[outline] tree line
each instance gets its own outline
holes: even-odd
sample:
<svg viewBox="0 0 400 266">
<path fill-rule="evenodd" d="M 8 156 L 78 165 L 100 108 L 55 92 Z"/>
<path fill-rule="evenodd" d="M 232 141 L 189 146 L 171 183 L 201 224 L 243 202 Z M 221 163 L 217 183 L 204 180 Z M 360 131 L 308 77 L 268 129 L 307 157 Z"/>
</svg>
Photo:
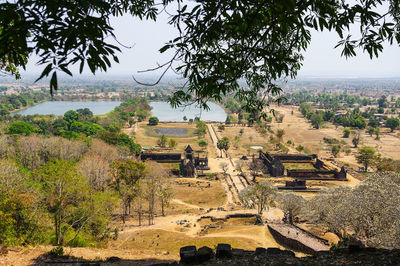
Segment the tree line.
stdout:
<svg viewBox="0 0 400 266">
<path fill-rule="evenodd" d="M 37 136 L 0 136 L 0 244 L 9 245 L 32 245 L 49 243 L 54 245 L 85 246 L 92 245 L 101 247 L 108 239 L 118 237 L 119 228 L 117 222 L 122 220 L 125 225 L 126 218 L 130 215 L 136 214 L 141 225 L 145 216 L 152 225 L 156 213 L 164 214 L 172 195 L 167 172 L 155 163 L 138 162 L 114 146 L 97 139 L 86 141 L 36 135 Z"/>
<path fill-rule="evenodd" d="M 318 226 L 323 229 L 324 233 L 330 232 L 338 236 L 339 242 L 331 247 L 345 247 L 355 240 L 367 247 L 400 248 L 400 241 L 396 236 L 400 234 L 400 174 L 392 172 L 380 172 L 370 175 L 363 182 L 352 188 L 343 186 L 325 189 L 312 198 L 306 200 L 301 196 L 294 193 L 278 193 L 275 187 L 267 181 L 256 183 L 243 189 L 239 196 L 245 206 L 257 209 L 260 216 L 271 206 L 278 206 L 284 213 L 286 223 L 293 223 L 300 218 Z"/>
</svg>

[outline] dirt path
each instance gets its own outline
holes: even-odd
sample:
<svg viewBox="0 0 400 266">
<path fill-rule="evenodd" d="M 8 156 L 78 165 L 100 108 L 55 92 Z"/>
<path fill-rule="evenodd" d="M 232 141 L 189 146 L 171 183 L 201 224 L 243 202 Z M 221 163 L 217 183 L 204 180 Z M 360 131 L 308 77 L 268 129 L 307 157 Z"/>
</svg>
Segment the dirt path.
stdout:
<svg viewBox="0 0 400 266">
<path fill-rule="evenodd" d="M 122 129 L 123 133 L 127 134 L 128 136 L 133 137 L 133 136 L 136 131 L 137 127 L 136 123 L 135 123 L 131 126 L 133 127 L 125 128 Z"/>
<path fill-rule="evenodd" d="M 214 129 L 212 125 L 213 124 L 207 124 L 208 130 L 209 133 L 213 144 L 216 150 L 217 153 L 217 155 L 219 150 L 217 146 L 218 138 Z M 222 156 L 226 155 L 225 154 L 223 150 L 222 152 Z"/>
<path fill-rule="evenodd" d="M 232 184 L 234 188 L 232 192 L 230 189 L 232 202 L 234 198 L 239 203 L 239 192 L 245 188 L 245 184 L 238 175 L 235 169 L 235 166 L 232 159 L 229 158 L 229 154 L 225 152 L 222 153 L 222 158 L 209 158 L 209 166 L 213 172 L 219 172 L 222 170 L 220 166 L 223 163 L 227 163 L 228 169 L 226 172 L 226 177 L 228 184 Z M 212 124 L 207 124 L 208 130 L 217 154 L 219 150 L 217 146 L 218 139 L 219 139 Z"/>
<path fill-rule="evenodd" d="M 190 204 L 178 199 L 172 199 L 172 202 L 186 206 L 190 208 L 196 209 L 200 209 L 201 207 L 201 206 Z"/>
</svg>

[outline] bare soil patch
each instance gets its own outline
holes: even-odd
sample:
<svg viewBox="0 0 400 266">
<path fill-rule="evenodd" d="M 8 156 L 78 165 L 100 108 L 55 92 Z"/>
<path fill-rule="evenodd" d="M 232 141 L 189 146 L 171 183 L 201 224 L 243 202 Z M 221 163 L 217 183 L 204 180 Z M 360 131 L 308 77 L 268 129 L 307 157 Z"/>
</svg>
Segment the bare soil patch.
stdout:
<svg viewBox="0 0 400 266">
<path fill-rule="evenodd" d="M 219 206 L 223 206 L 226 202 L 227 197 L 224 189 L 222 185 L 219 181 L 212 181 L 203 179 L 193 178 L 176 178 L 173 187 L 174 198 L 182 201 L 189 204 L 197 205 L 204 208 L 214 208 Z"/>
<path fill-rule="evenodd" d="M 323 127 L 319 129 L 312 128 L 310 123 L 306 120 L 298 110 L 298 107 L 290 106 L 273 106 L 274 109 L 284 115 L 283 123 L 276 123 L 275 121 L 271 123 L 273 130 L 280 129 L 284 129 L 285 133 L 283 137 L 283 142 L 285 143 L 289 140 L 293 141 L 296 145 L 290 149 L 292 150 L 299 145 L 303 146 L 311 153 L 315 153 L 324 158 L 333 158 L 333 157 L 330 151 L 330 146 L 323 141 L 324 138 L 335 138 L 339 140 L 342 146 L 350 149 L 350 154 L 347 154 L 342 151 L 335 160 L 353 168 L 356 169 L 360 166 L 355 159 L 358 149 L 351 144 L 352 135 L 348 138 L 343 138 L 343 126 L 336 126 L 330 123 L 325 123 Z M 371 136 L 364 131 L 366 130 L 361 130 L 361 139 L 359 147 L 366 146 L 373 147 L 384 157 L 388 157 L 396 160 L 400 160 L 400 154 L 398 151 L 400 148 L 400 138 L 398 135 L 398 130 L 392 133 L 387 129 L 382 129 L 381 135 L 379 140 L 375 140 L 375 135 Z"/>
</svg>

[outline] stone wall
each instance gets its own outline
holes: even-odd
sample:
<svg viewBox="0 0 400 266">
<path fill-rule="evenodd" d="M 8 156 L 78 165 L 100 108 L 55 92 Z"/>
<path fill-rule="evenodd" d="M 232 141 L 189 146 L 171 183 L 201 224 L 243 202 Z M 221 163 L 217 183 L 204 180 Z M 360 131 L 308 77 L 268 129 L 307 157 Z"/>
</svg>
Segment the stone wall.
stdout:
<svg viewBox="0 0 400 266">
<path fill-rule="evenodd" d="M 151 160 L 156 161 L 160 163 L 176 163 L 181 161 L 181 153 L 142 153 L 141 156 L 141 160 L 145 161 L 146 160 Z"/>
<path fill-rule="evenodd" d="M 269 172 L 271 176 L 275 177 L 284 175 L 285 168 L 279 159 L 273 157 L 267 152 L 263 153 L 262 151 L 259 151 L 259 158 L 264 164 L 268 169 Z"/>
<path fill-rule="evenodd" d="M 281 161 L 299 161 L 303 162 L 312 161 L 314 157 L 312 156 L 305 155 L 291 154 L 277 154 L 272 157 L 279 159 Z"/>
<path fill-rule="evenodd" d="M 299 178 L 304 178 L 316 180 L 346 180 L 347 176 L 347 174 L 344 168 L 343 167 L 339 173 L 337 170 L 315 169 L 295 169 L 287 170 L 287 175 L 288 177 Z"/>
<path fill-rule="evenodd" d="M 279 232 L 268 225 L 268 228 L 271 234 L 279 244 L 280 244 L 296 251 L 298 251 L 309 254 L 315 254 L 318 252 L 317 251 L 295 239 L 289 238 L 283 235 Z"/>
</svg>

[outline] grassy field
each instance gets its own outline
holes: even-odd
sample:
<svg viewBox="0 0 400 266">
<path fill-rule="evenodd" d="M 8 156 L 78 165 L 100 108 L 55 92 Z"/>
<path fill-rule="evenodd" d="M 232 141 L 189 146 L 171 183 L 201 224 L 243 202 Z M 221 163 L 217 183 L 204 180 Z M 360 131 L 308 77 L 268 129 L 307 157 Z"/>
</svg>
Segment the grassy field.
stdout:
<svg viewBox="0 0 400 266">
<path fill-rule="evenodd" d="M 180 168 L 180 163 L 160 163 L 163 168 L 171 170 L 179 170 Z"/>
<path fill-rule="evenodd" d="M 199 224 L 203 226 L 206 225 L 214 224 L 217 225 L 236 225 L 234 226 L 243 225 L 254 225 L 256 221 L 256 217 L 247 217 L 245 218 L 230 218 L 226 220 L 228 221 L 218 220 L 214 221 L 214 222 L 209 218 L 205 218 L 200 221 Z"/>
<path fill-rule="evenodd" d="M 156 133 L 154 129 L 161 128 L 172 128 L 187 129 L 188 134 L 184 136 L 175 135 L 171 136 L 165 136 L 168 138 L 174 138 L 177 142 L 177 146 L 173 150 L 169 150 L 165 152 L 183 152 L 185 148 L 189 145 L 195 150 L 203 150 L 198 144 L 198 141 L 202 139 L 208 143 L 208 147 L 204 150 L 211 153 L 215 153 L 212 147 L 212 143 L 210 138 L 208 134 L 205 135 L 204 138 L 200 138 L 194 134 L 196 128 L 196 124 L 182 123 L 161 123 L 156 126 L 148 126 L 146 122 L 142 122 L 138 124 L 135 136 L 136 141 L 142 146 L 146 146 L 150 147 L 153 146 L 157 146 L 157 142 L 161 135 Z"/>
<path fill-rule="evenodd" d="M 273 106 L 274 109 L 284 115 L 283 123 L 272 122 L 271 125 L 274 131 L 278 129 L 283 129 L 285 133 L 283 137 L 285 143 L 289 140 L 293 141 L 296 147 L 301 145 L 308 149 L 311 153 L 315 153 L 322 157 L 332 157 L 329 144 L 324 143 L 323 138 L 336 138 L 341 142 L 343 147 L 347 147 L 351 150 L 348 155 L 342 151 L 335 160 L 352 167 L 357 170 L 358 164 L 355 159 L 358 149 L 353 146 L 351 142 L 353 137 L 352 135 L 348 138 L 343 138 L 343 127 L 339 126 L 337 127 L 331 123 L 325 123 L 323 127 L 317 130 L 311 127 L 311 125 L 301 114 L 298 110 L 298 107 L 290 106 Z M 359 147 L 367 146 L 372 147 L 378 151 L 383 157 L 388 157 L 396 160 L 400 160 L 400 154 L 398 151 L 400 148 L 400 139 L 398 135 L 399 131 L 395 130 L 392 134 L 388 129 L 382 129 L 380 139 L 376 141 L 375 135 L 371 136 L 366 133 L 364 129 L 360 131 L 361 137 L 361 141 Z"/>
<path fill-rule="evenodd" d="M 310 163 L 283 163 L 284 167 L 289 170 L 298 169 L 311 170 L 316 168 Z"/>
<path fill-rule="evenodd" d="M 174 126 L 173 124 L 164 124 L 156 126 L 142 125 L 142 126 L 145 130 L 145 132 L 146 136 L 158 138 L 161 134 L 157 133 L 157 129 L 179 129 L 186 130 L 187 132 L 187 134 L 181 135 L 172 135 L 164 134 L 166 137 L 171 138 L 190 138 L 195 136 L 195 128 L 191 128 Z"/>
<path fill-rule="evenodd" d="M 207 246 L 212 248 L 216 247 L 218 243 L 228 243 L 234 248 L 240 248 L 248 250 L 253 250 L 261 244 L 257 242 L 246 238 L 238 237 L 200 237 L 196 236 L 190 237 L 183 233 L 166 231 L 158 229 L 154 230 L 148 229 L 133 233 L 131 238 L 120 246 L 125 249 L 142 250 L 146 251 L 149 250 L 168 252 L 172 254 L 179 254 L 179 249 L 184 246 L 190 245 L 194 245 L 199 248 L 203 246 Z"/>
<path fill-rule="evenodd" d="M 226 200 L 226 195 L 223 187 L 219 181 L 210 181 L 202 179 L 180 178 L 175 179 L 181 184 L 174 183 L 173 188 L 174 198 L 182 201 L 186 203 L 208 208 L 221 206 L 225 204 Z M 211 187 L 207 187 L 209 183 Z M 188 183 L 191 183 L 189 188 Z"/>
<path fill-rule="evenodd" d="M 226 126 L 224 130 L 222 131 L 217 130 L 217 126 L 215 124 L 214 127 L 219 138 L 228 137 L 230 141 L 230 147 L 229 152 L 232 157 L 236 157 L 244 155 L 258 154 L 258 150 L 252 149 L 251 150 L 250 146 L 262 146 L 266 149 L 270 149 L 271 145 L 269 142 L 269 133 L 263 135 L 256 131 L 255 127 L 237 126 Z M 240 137 L 239 138 L 239 147 L 235 148 L 233 144 L 236 136 Z M 243 134 L 241 136 L 240 131 L 243 130 Z"/>
</svg>

